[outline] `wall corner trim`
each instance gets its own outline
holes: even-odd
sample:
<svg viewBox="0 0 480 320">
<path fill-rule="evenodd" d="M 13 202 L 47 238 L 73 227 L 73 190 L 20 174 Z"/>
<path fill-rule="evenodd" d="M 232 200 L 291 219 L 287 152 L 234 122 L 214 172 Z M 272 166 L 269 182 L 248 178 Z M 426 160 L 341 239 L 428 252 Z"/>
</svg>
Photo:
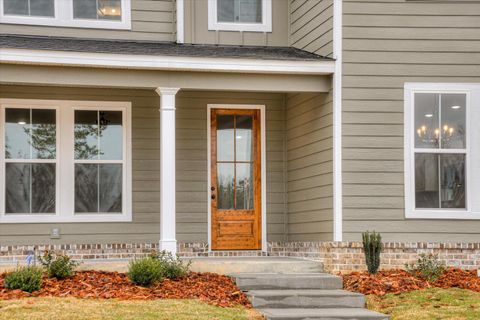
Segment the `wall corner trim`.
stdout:
<svg viewBox="0 0 480 320">
<path fill-rule="evenodd" d="M 185 26 L 184 19 L 184 0 L 176 0 L 176 42 L 179 43 L 184 43 L 184 24 Z"/>
</svg>

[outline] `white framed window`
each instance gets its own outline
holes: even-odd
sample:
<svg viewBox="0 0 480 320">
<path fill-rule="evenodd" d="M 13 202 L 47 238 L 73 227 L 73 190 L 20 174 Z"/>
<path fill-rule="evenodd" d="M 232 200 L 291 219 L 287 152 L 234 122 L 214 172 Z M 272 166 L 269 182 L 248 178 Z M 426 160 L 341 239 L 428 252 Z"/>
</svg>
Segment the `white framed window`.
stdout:
<svg viewBox="0 0 480 320">
<path fill-rule="evenodd" d="M 240 31 L 261 32 L 272 32 L 272 0 L 208 0 L 208 26 L 209 30 Z"/>
<path fill-rule="evenodd" d="M 41 222 L 97 222 L 130 221 L 132 216 L 131 201 L 131 134 L 130 130 L 131 104 L 127 102 L 35 100 L 0 99 L 0 197 L 0 222 L 24 223 Z"/>
<path fill-rule="evenodd" d="M 131 29 L 131 0 L 0 0 L 0 19 L 1 23 L 53 26 L 75 27 L 84 28 L 119 29 Z"/>
<path fill-rule="evenodd" d="M 450 84 L 406 83 L 405 88 L 405 105 L 404 109 L 405 121 L 405 209 L 407 218 L 458 219 L 480 219 L 480 201 L 476 195 L 480 195 L 480 144 L 476 143 L 480 140 L 480 130 L 477 124 L 480 119 L 480 84 Z"/>
</svg>

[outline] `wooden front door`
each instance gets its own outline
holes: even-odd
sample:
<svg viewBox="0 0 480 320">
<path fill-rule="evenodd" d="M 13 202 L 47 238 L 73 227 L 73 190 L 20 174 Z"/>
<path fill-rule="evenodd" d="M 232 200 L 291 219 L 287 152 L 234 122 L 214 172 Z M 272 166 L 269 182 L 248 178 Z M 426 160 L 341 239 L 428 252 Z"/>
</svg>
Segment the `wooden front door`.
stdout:
<svg viewBox="0 0 480 320">
<path fill-rule="evenodd" d="M 254 109 L 212 109 L 211 114 L 211 226 L 211 245 L 213 250 L 250 250 L 261 249 L 261 157 L 260 110 Z"/>
</svg>

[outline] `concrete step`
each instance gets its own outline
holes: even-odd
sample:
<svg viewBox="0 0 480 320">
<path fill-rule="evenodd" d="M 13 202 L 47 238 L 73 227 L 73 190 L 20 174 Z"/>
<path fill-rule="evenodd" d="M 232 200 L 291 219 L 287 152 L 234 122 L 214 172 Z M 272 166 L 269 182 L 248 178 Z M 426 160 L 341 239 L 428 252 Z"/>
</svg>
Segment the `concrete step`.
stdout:
<svg viewBox="0 0 480 320">
<path fill-rule="evenodd" d="M 220 257 L 209 257 L 207 258 L 195 258 L 191 259 L 192 263 L 191 270 L 199 272 L 211 272 L 229 275 L 243 273 L 278 273 L 282 274 L 287 273 L 318 273 L 323 271 L 322 263 L 308 260 L 282 257 L 230 257 L 226 258 Z"/>
<path fill-rule="evenodd" d="M 254 308 L 363 308 L 365 305 L 365 300 L 364 295 L 343 290 L 328 290 L 306 289 L 299 290 L 254 290 L 246 292 Z"/>
<path fill-rule="evenodd" d="M 271 308 L 259 309 L 259 311 L 265 316 L 267 320 L 341 320 L 389 320 L 388 316 L 361 308 L 325 308 L 321 309 L 299 308 L 282 309 Z"/>
<path fill-rule="evenodd" d="M 312 289 L 329 290 L 342 289 L 343 283 L 341 277 L 323 273 L 290 273 L 286 274 L 264 273 L 247 273 L 243 274 L 231 275 L 235 280 L 238 287 L 243 291 L 256 290 L 281 289 Z"/>
</svg>

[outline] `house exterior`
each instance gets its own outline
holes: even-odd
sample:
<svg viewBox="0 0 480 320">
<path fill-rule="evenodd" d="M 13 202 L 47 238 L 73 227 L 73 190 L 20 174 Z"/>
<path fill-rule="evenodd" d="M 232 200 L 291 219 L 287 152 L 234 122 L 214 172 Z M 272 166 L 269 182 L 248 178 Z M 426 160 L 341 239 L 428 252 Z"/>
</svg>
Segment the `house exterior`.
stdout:
<svg viewBox="0 0 480 320">
<path fill-rule="evenodd" d="M 449 264 L 472 268 L 480 266 L 480 130 L 476 125 L 480 119 L 480 2 L 391 0 L 387 1 L 337 0 L 66 0 L 0 0 L 0 260 L 19 260 L 32 249 L 54 248 L 84 259 L 127 258 L 159 248 L 189 256 L 280 255 L 320 259 L 328 271 L 362 268 L 361 232 L 377 230 L 385 240 L 385 266 L 401 266 L 422 251 L 436 252 Z"/>
</svg>

